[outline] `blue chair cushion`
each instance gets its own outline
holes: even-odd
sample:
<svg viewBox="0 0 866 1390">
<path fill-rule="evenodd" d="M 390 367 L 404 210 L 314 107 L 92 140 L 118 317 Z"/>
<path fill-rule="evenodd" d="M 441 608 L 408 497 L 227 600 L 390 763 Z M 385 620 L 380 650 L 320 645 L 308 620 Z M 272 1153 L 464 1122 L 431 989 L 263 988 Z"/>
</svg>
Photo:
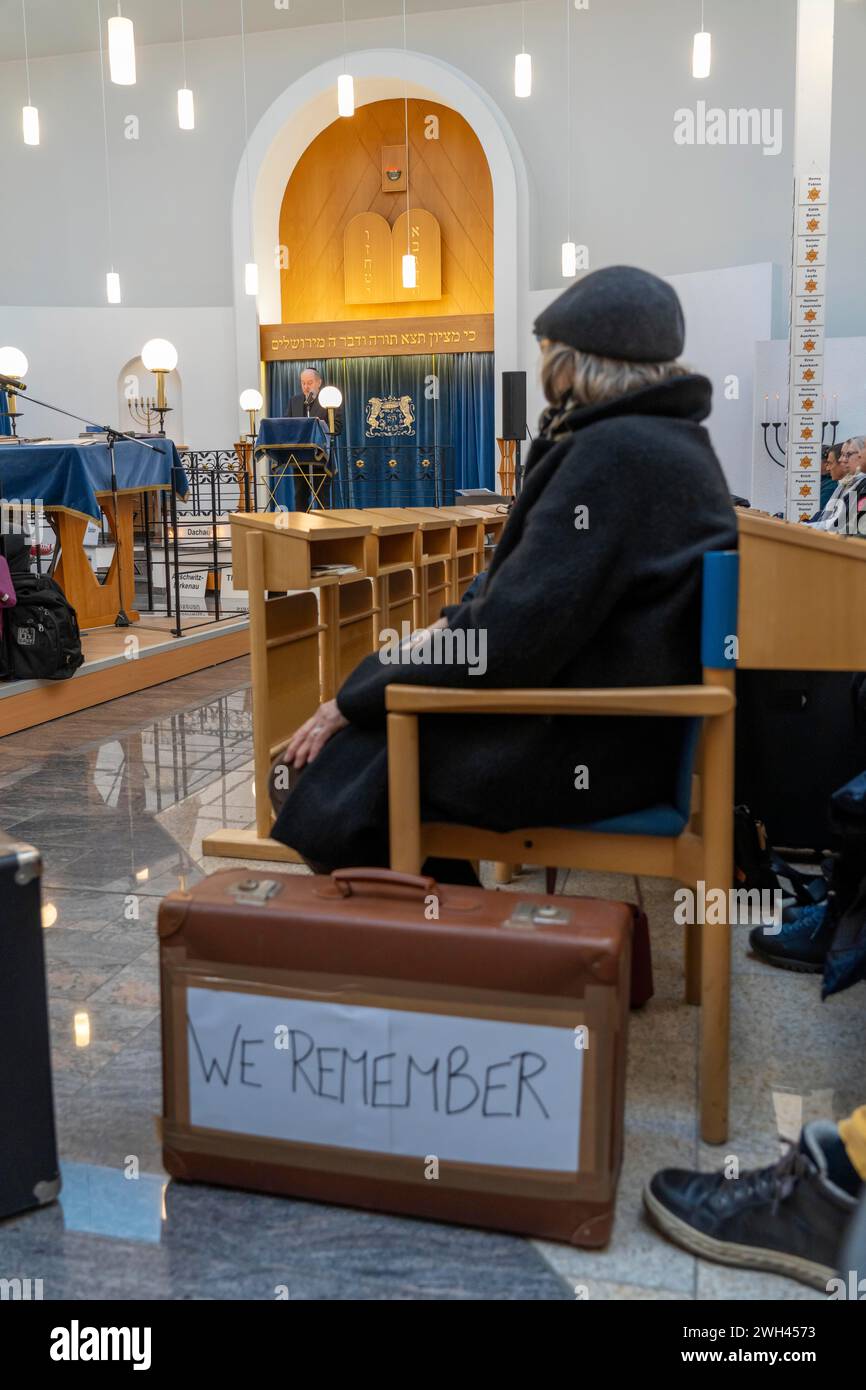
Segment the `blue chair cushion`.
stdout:
<svg viewBox="0 0 866 1390">
<path fill-rule="evenodd" d="M 664 837 L 678 837 L 687 825 L 687 818 L 673 805 L 661 803 L 646 809 L 575 827 L 579 831 L 588 831 L 608 834 L 641 835 Z"/>
</svg>

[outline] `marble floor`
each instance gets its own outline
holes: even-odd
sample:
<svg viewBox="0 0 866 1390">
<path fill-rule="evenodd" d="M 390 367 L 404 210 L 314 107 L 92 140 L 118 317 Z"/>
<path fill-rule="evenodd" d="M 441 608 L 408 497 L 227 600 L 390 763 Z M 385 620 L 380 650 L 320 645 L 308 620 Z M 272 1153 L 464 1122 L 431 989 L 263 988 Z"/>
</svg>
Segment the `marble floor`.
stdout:
<svg viewBox="0 0 866 1390">
<path fill-rule="evenodd" d="M 733 1154 L 743 1167 L 774 1160 L 780 1141 L 816 1115 L 839 1117 L 862 1101 L 866 1019 L 860 988 L 821 1004 L 817 979 L 771 970 L 748 956 L 743 927 L 734 942 L 731 1139 L 722 1151 L 700 1144 L 696 1120 L 697 1012 L 682 1003 L 681 929 L 671 922 L 673 884 L 608 875 L 571 874 L 567 892 L 643 901 L 651 921 L 656 995 L 630 1024 L 625 1157 L 612 1242 L 600 1252 L 302 1202 L 169 1182 L 162 1170 L 156 1120 L 162 1103 L 155 916 L 161 896 L 222 865 L 201 855 L 202 838 L 216 825 L 245 826 L 253 817 L 250 699 L 247 662 L 237 660 L 0 741 L 0 828 L 39 847 L 44 857 L 44 920 L 63 1194 L 56 1205 L 0 1223 L 0 1276 L 42 1278 L 45 1298 L 156 1299 L 464 1299 L 810 1299 L 822 1296 L 790 1281 L 704 1263 L 668 1244 L 645 1222 L 639 1197 L 645 1181 L 660 1166 L 714 1167 Z M 512 887 L 541 889 L 540 875 L 525 874 Z"/>
</svg>

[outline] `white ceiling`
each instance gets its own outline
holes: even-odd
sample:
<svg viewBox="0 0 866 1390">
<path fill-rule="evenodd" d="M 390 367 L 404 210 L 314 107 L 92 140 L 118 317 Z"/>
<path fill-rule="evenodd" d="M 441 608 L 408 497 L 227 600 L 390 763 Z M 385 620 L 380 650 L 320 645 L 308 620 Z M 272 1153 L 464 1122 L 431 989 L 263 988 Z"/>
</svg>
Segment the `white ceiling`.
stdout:
<svg viewBox="0 0 866 1390">
<path fill-rule="evenodd" d="M 24 0 L 27 22 L 28 48 L 31 59 L 94 50 L 97 46 L 97 0 Z M 245 27 L 248 33 L 342 22 L 343 0 L 289 0 L 289 9 L 276 9 L 274 0 L 243 0 Z M 125 0 L 121 12 L 134 21 L 137 45 L 177 42 L 180 36 L 180 0 Z M 184 22 L 187 41 L 239 34 L 241 0 L 184 0 Z M 22 0 L 0 0 L 0 62 L 24 57 Z M 346 0 L 347 22 L 391 16 L 395 21 L 395 41 L 401 39 L 402 0 Z M 466 9 L 498 4 L 502 0 L 406 0 L 410 42 L 412 13 Z M 103 25 L 116 10 L 115 0 L 101 0 Z"/>
</svg>

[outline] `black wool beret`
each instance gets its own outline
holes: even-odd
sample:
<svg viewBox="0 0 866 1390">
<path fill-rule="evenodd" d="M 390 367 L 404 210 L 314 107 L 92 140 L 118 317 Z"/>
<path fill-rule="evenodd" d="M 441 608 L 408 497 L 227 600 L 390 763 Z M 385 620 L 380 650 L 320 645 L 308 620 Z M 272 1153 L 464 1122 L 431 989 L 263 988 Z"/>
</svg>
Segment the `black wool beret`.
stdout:
<svg viewBox="0 0 866 1390">
<path fill-rule="evenodd" d="M 677 359 L 683 351 L 685 330 L 682 309 L 677 295 L 670 285 L 656 275 L 631 266 L 610 266 L 593 272 L 578 280 L 553 301 L 536 320 L 534 330 L 536 336 L 567 344 L 581 351 L 600 356 L 634 362 L 662 362 Z"/>
</svg>

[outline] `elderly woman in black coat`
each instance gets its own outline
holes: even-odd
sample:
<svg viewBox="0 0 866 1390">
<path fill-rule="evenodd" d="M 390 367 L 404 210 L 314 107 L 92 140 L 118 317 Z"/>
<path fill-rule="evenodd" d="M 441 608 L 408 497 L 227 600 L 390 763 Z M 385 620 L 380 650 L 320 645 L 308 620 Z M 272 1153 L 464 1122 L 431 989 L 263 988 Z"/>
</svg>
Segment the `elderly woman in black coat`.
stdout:
<svg viewBox="0 0 866 1390">
<path fill-rule="evenodd" d="M 659 278 L 631 267 L 609 267 L 586 276 L 553 302 L 534 325 L 542 344 L 541 379 L 549 405 L 527 459 L 524 481 L 485 579 L 466 603 L 445 610 L 435 627 L 448 628 L 448 643 L 427 636 L 432 662 L 410 648 L 371 654 L 290 741 L 282 758 L 295 771 L 272 833 L 320 869 L 389 863 L 385 691 L 389 683 L 479 687 L 617 687 L 699 682 L 700 561 L 704 551 L 736 547 L 737 527 L 726 483 L 703 422 L 711 408 L 711 383 L 678 363 L 685 337 L 677 294 Z M 420 722 L 423 819 L 470 823 L 500 831 L 535 825 L 576 825 L 672 801 L 683 727 L 675 719 L 436 715 Z M 426 867 L 444 881 L 466 881 L 467 867 L 439 862 Z"/>
</svg>

